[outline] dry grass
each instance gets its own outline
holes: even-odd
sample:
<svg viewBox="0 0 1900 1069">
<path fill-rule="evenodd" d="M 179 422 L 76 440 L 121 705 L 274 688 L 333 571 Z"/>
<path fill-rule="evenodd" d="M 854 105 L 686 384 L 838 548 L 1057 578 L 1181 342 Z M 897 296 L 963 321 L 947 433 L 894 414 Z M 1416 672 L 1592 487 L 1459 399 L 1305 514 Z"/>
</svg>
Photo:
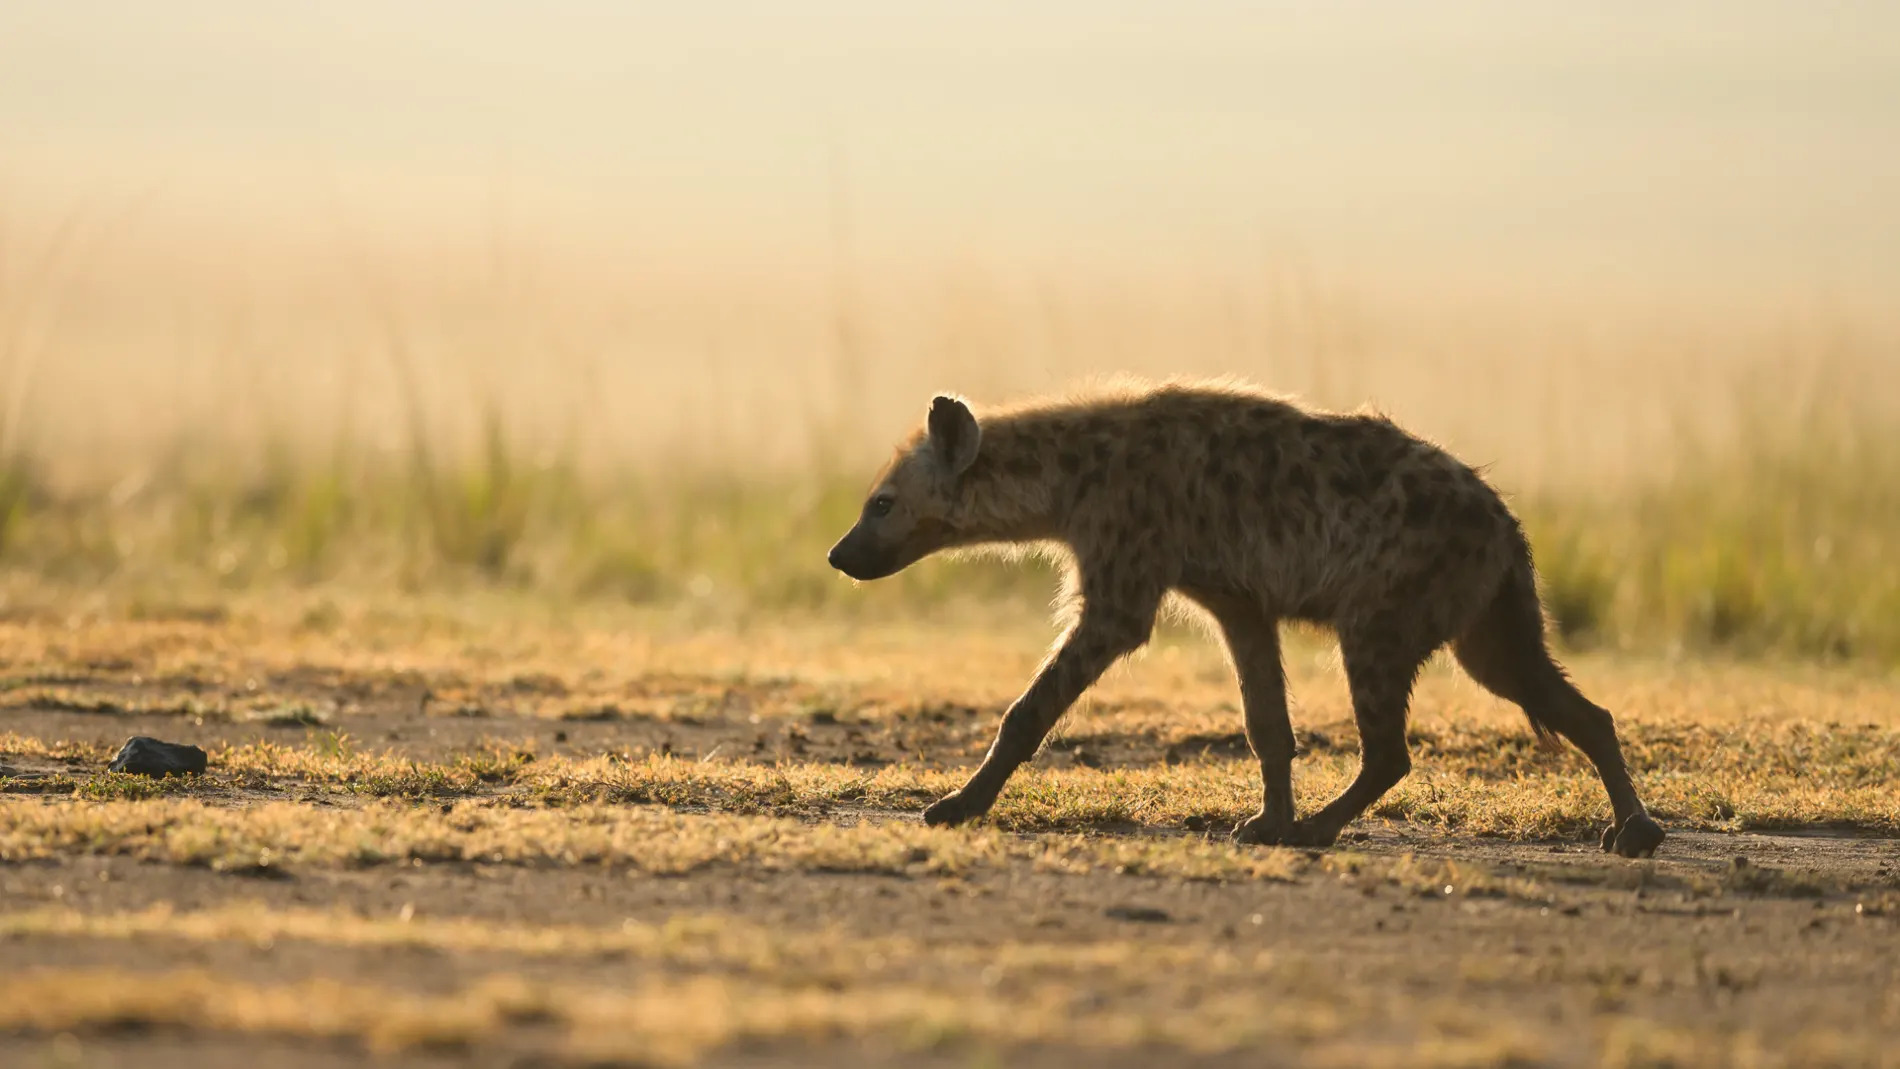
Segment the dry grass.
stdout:
<svg viewBox="0 0 1900 1069">
<path fill-rule="evenodd" d="M 673 875 L 721 868 L 923 875 L 950 874 L 1018 862 L 1051 872 L 1171 876 L 1188 879 L 1288 878 L 1304 868 L 1303 855 L 1279 851 L 1243 852 L 1197 839 L 1091 838 L 1071 835 L 1028 839 L 993 831 L 941 836 L 913 822 L 819 823 L 733 814 L 687 815 L 663 809 L 589 806 L 542 809 L 466 804 L 437 808 L 380 803 L 352 809 L 266 802 L 237 809 L 190 800 L 170 799 L 72 806 L 10 801 L 0 807 L 0 860 L 17 861 L 94 854 L 236 871 L 264 871 L 283 866 L 367 866 L 447 863 L 625 867 L 646 874 Z"/>
<path fill-rule="evenodd" d="M 431 715 L 449 715 L 473 704 L 499 718 L 559 719 L 612 708 L 621 720 L 677 719 L 719 713 L 721 702 L 740 703 L 767 720 L 816 714 L 875 720 L 931 706 L 1001 707 L 1016 696 L 1054 635 L 1038 607 L 945 609 L 898 623 L 801 614 L 726 616 L 612 606 L 579 607 L 484 594 L 418 600 L 341 596 L 332 591 L 221 598 L 215 606 L 117 602 L 102 595 L 75 602 L 43 587 L 18 585 L 7 593 L 11 614 L 0 618 L 0 702 L 18 709 L 48 701 L 103 712 L 150 712 L 232 719 L 307 706 L 346 728 L 352 712 L 428 693 Z M 1785 661 L 1598 654 L 1568 658 L 1583 689 L 1626 720 L 1664 724 L 1794 720 L 1895 725 L 1900 679 L 1876 669 Z M 1072 732 L 1113 724 L 1132 730 L 1233 731 L 1238 723 L 1235 686 L 1217 643 L 1199 634 L 1165 627 L 1153 644 L 1089 693 L 1068 726 Z M 1295 633 L 1286 656 L 1298 723 L 1315 728 L 1351 719 L 1331 638 Z M 1476 688 L 1442 660 L 1428 667 L 1414 699 L 1418 719 L 1521 723 L 1518 713 Z"/>
<path fill-rule="evenodd" d="M 911 813 L 951 788 L 989 742 L 997 713 L 1025 678 L 1046 636 L 1033 620 L 996 634 L 940 628 L 862 630 L 825 623 L 700 629 L 644 615 L 533 625 L 476 610 L 450 622 L 376 609 L 341 610 L 327 627 L 311 630 L 294 607 L 203 625 L 112 620 L 0 624 L 12 656 L 0 671 L 0 708 L 77 715 L 106 735 L 96 744 L 0 734 L 0 752 L 99 766 L 122 735 L 114 721 L 168 719 L 190 732 L 261 728 L 270 738 L 211 745 L 212 772 L 200 782 L 153 782 L 66 769 L 4 781 L 8 791 L 101 800 L 183 794 L 206 800 L 313 797 L 502 802 L 581 811 L 628 804 L 812 819 L 864 811 Z M 1900 823 L 1890 785 L 1900 773 L 1894 682 L 1861 672 L 1706 662 L 1660 664 L 1586 657 L 1577 668 L 1587 691 L 1618 712 L 1643 792 L 1660 815 L 1681 826 L 1726 829 L 1829 824 L 1892 832 Z M 1041 831 L 1136 825 L 1204 830 L 1250 812 L 1255 788 L 1230 672 L 1211 641 L 1174 635 L 1105 682 L 1051 747 L 1106 767 L 1045 761 L 1016 778 L 992 818 L 1004 830 Z M 1421 681 L 1414 707 L 1415 774 L 1382 801 L 1374 816 L 1445 829 L 1517 839 L 1585 835 L 1603 816 L 1601 788 L 1579 754 L 1538 750 L 1516 712 L 1438 664 Z M 1336 666 L 1325 647 L 1296 644 L 1289 665 L 1304 748 L 1295 786 L 1309 805 L 1341 788 L 1356 766 L 1356 738 Z M 425 759 L 378 741 L 369 725 L 418 710 L 471 726 L 457 752 Z M 593 728 L 610 755 L 549 753 L 551 728 Z"/>
<path fill-rule="evenodd" d="M 905 936 L 863 937 L 840 931 L 782 932 L 723 915 L 674 918 L 662 926 L 628 922 L 616 928 L 528 927 L 410 914 L 386 918 L 241 905 L 206 911 L 153 910 L 105 915 L 58 909 L 0 915 L 0 939 L 112 940 L 145 947 L 236 945 L 267 953 L 283 943 L 363 953 L 394 950 L 511 956 L 514 961 L 637 962 L 644 977 L 602 988 L 494 971 L 435 993 L 334 979 L 259 985 L 198 970 L 163 972 L 35 970 L 0 983 L 0 1029 L 51 1034 L 158 1026 L 249 1035 L 353 1040 L 379 1051 L 492 1047 L 520 1028 L 552 1029 L 567 1059 L 638 1058 L 643 1063 L 694 1064 L 716 1049 L 746 1042 L 805 1043 L 848 1040 L 922 1052 L 936 1047 L 1000 1049 L 1050 1043 L 1072 1051 L 1163 1050 L 1178 1054 L 1256 1053 L 1292 1043 L 1313 1064 L 1508 1065 L 1547 1060 L 1551 1049 L 1526 1022 L 1479 1018 L 1430 993 L 1385 1001 L 1330 978 L 1327 962 L 1296 953 L 1248 951 L 1180 939 L 1045 943 L 1012 939 L 978 945 Z M 1664 1026 L 1636 1017 L 1609 1016 L 1602 1025 L 1602 1064 L 1718 1065 L 1750 1051 L 1762 1058 L 1763 1036 L 1724 1029 Z M 1594 965 L 1506 958 L 1475 948 L 1438 968 L 1474 989 L 1600 980 Z M 1883 1064 L 1868 1036 L 1818 1027 L 1776 1038 L 1766 1064 Z M 1195 988 L 1160 1001 L 1140 1001 L 1156 976 L 1196 975 Z M 1403 1046 L 1381 1044 L 1381 1032 L 1398 1024 L 1418 1032 Z"/>
<path fill-rule="evenodd" d="M 550 807 L 546 812 L 509 811 L 530 841 L 565 842 L 563 827 L 582 828 L 629 804 L 732 813 L 827 818 L 860 810 L 915 811 L 961 783 L 961 772 L 894 766 L 871 770 L 828 764 L 758 764 L 669 757 L 570 759 L 503 753 L 435 764 L 382 755 L 339 757 L 273 745 L 228 749 L 213 756 L 216 771 L 200 782 L 159 784 L 119 777 L 18 783 L 11 789 L 101 799 L 171 793 L 427 799 L 479 796 Z M 1900 829 L 1900 806 L 1889 787 L 1900 766 L 1900 732 L 1783 725 L 1632 733 L 1629 748 L 1645 798 L 1661 818 L 1679 826 L 1724 830 L 1830 825 L 1890 833 Z M 1523 734 L 1471 731 L 1418 736 L 1416 772 L 1379 802 L 1369 815 L 1434 828 L 1515 839 L 1585 836 L 1606 818 L 1601 785 L 1581 757 L 1540 754 Z M 1031 768 L 1019 773 L 989 819 L 999 828 L 1016 831 L 1053 831 L 1134 825 L 1196 829 L 1227 826 L 1257 805 L 1254 766 L 1244 759 L 1194 761 L 1103 770 Z M 1309 806 L 1342 790 L 1356 768 L 1356 753 L 1334 748 L 1299 761 L 1294 789 Z M 438 823 L 432 815 L 394 841 L 431 841 Z M 193 814 L 190 827 L 219 827 L 222 809 Z M 582 857 L 623 856 L 609 843 L 580 847 Z M 338 826 L 333 833 L 345 842 L 368 830 Z M 361 814 L 332 811 L 327 821 L 360 821 Z M 290 829 L 265 823 L 259 842 Z M 485 848 L 472 844 L 450 856 L 479 856 Z M 75 835 L 88 824 L 81 817 L 69 825 Z"/>
<path fill-rule="evenodd" d="M 1308 971 L 1288 968 L 1266 1009 L 1253 993 L 1211 993 L 1187 1016 L 1174 1007 L 1153 1014 L 1103 1013 L 1073 1008 L 1083 989 L 1052 983 L 1003 994 L 966 992 L 950 995 L 902 984 L 833 991 L 817 986 L 788 987 L 712 977 L 644 982 L 613 992 L 543 985 L 508 976 L 494 976 L 448 997 L 427 997 L 371 985 L 318 982 L 251 989 L 197 971 L 136 977 L 118 973 L 44 972 L 0 982 L 0 1028 L 41 1032 L 184 1025 L 240 1034 L 355 1039 L 381 1051 L 471 1047 L 523 1022 L 555 1027 L 562 1037 L 560 1054 L 583 1063 L 628 1059 L 644 1064 L 694 1064 L 708 1051 L 749 1041 L 807 1042 L 874 1039 L 912 1051 L 1056 1044 L 1078 1051 L 1157 1048 L 1192 1054 L 1240 1052 L 1295 1036 L 1306 1043 L 1319 1062 L 1365 1058 L 1368 1052 L 1347 1033 L 1346 1021 L 1370 1010 L 1300 992 Z M 1523 1027 L 1506 1021 L 1486 1026 L 1453 1025 L 1406 1049 L 1403 1065 L 1507 1065 L 1542 1052 Z M 1720 1038 L 1691 1035 L 1690 1041 L 1727 1049 Z"/>
<path fill-rule="evenodd" d="M 1497 924 L 1538 940 L 1669 911 L 1735 926 L 1743 916 L 1822 918 L 1884 939 L 1894 903 L 1885 869 L 1728 863 L 1720 854 L 1637 864 L 1513 843 L 1590 838 L 1605 809 L 1600 786 L 1578 756 L 1538 750 L 1517 717 L 1438 665 L 1420 683 L 1416 773 L 1374 811 L 1375 836 L 1326 853 L 1231 848 L 1223 830 L 1256 803 L 1229 671 L 1207 640 L 1176 632 L 1106 683 L 1041 761 L 1018 776 L 987 826 L 925 829 L 914 813 L 961 779 L 1047 635 L 1032 613 L 1017 627 L 986 631 L 955 615 L 907 629 L 822 620 L 700 622 L 656 611 L 597 608 L 559 619 L 526 602 L 477 596 L 404 609 L 374 602 L 225 601 L 219 613 L 24 612 L 6 624 L 0 692 L 12 730 L 0 734 L 0 864 L 23 898 L 0 917 L 0 947 L 24 964 L 0 983 L 0 1035 L 76 1035 L 86 1044 L 142 1027 L 260 1042 L 332 1041 L 390 1053 L 521 1049 L 563 1063 L 602 1058 L 693 1065 L 732 1049 L 884 1051 L 888 1059 L 1014 1057 L 1041 1048 L 1072 1057 L 1252 1057 L 1276 1051 L 1312 1064 L 1513 1065 L 1552 1060 L 1557 1026 L 1494 1008 L 1523 997 L 1594 1006 L 1587 1057 L 1608 1064 L 1719 1065 L 1760 1050 L 1762 1064 L 1879 1064 L 1885 1025 L 1850 1026 L 1836 1013 L 1783 1035 L 1643 1008 L 1646 997 L 1725 999 L 1764 982 L 1809 983 L 1810 962 L 1775 971 L 1736 942 L 1713 963 L 1677 945 L 1570 956 L 1512 951 L 1487 934 Z M 1900 746 L 1890 680 L 1856 669 L 1706 662 L 1650 662 L 1583 657 L 1578 674 L 1621 711 L 1645 793 L 1675 829 L 1840 825 L 1893 835 Z M 879 892 L 1012 911 L 1013 924 L 879 922 L 822 909 L 793 922 L 721 906 L 700 889 L 790 888 L 839 880 Z M 1297 786 L 1308 805 L 1343 785 L 1357 758 L 1332 655 L 1300 639 L 1289 658 L 1304 743 Z M 621 912 L 593 905 L 471 916 L 464 894 L 571 878 L 591 897 L 674 883 L 695 907 Z M 208 775 L 156 781 L 97 772 L 131 725 L 207 745 Z M 1162 901 L 1179 912 L 1212 895 L 1234 903 L 1222 924 L 1103 921 L 1104 907 Z M 1284 929 L 1348 902 L 1332 936 Z M 150 897 L 166 881 L 200 889 L 193 909 Z M 1033 918 L 1081 915 L 1103 930 L 1042 929 Z M 25 890 L 57 880 L 51 900 Z"/>
<path fill-rule="evenodd" d="M 900 937 L 865 939 L 838 932 L 781 933 L 722 916 L 682 917 L 659 927 L 629 922 L 618 929 L 526 928 L 416 917 L 368 918 L 349 914 L 234 907 L 210 911 L 91 915 L 58 910 L 0 916 L 0 938 L 77 938 L 191 945 L 240 944 L 268 950 L 283 942 L 364 951 L 407 949 L 590 961 L 626 959 L 667 972 L 605 990 L 494 972 L 443 993 L 424 993 L 359 982 L 318 981 L 258 986 L 199 971 L 152 973 L 40 970 L 0 983 L 0 1028 L 44 1033 L 155 1026 L 306 1038 L 351 1039 L 383 1051 L 491 1046 L 522 1026 L 556 1030 L 563 1055 L 693 1064 L 718 1048 L 751 1042 L 872 1041 L 917 1051 L 946 1046 L 1005 1048 L 1051 1043 L 1076 1051 L 1156 1048 L 1182 1054 L 1271 1050 L 1291 1041 L 1314 1064 L 1507 1065 L 1547 1059 L 1549 1046 L 1522 1022 L 1474 1019 L 1448 1000 L 1426 996 L 1384 1004 L 1327 979 L 1325 962 L 1283 953 L 1239 952 L 1214 944 L 1142 941 L 1071 944 L 1006 941 L 981 947 Z M 1668 1065 L 1720 1065 L 1761 1042 L 1753 1035 L 1611 1018 L 1605 1024 L 1603 1065 L 1621 1065 L 1637 1054 L 1669 1050 Z M 1590 979 L 1585 970 L 1548 962 L 1504 961 L 1476 950 L 1446 967 L 1463 982 L 1494 986 Z M 1861 1036 L 1815 1029 L 1777 1043 L 1791 1064 L 1877 1064 L 1878 1051 Z M 1189 1001 L 1144 1005 L 1121 1002 L 1162 974 L 1191 969 L 1203 984 Z M 1373 1021 L 1417 1026 L 1420 1037 L 1402 1047 L 1381 1047 Z M 1089 1009 L 1106 992 L 1117 992 L 1115 1010 Z"/>
<path fill-rule="evenodd" d="M 629 919 L 616 928 L 577 926 L 523 926 L 454 917 L 370 917 L 339 911 L 276 909 L 254 902 L 201 911 L 179 911 L 168 906 L 106 916 L 63 908 L 0 914 L 0 937 L 46 936 L 122 940 L 160 939 L 261 944 L 296 942 L 347 948 L 421 948 L 444 951 L 503 953 L 532 958 L 631 957 L 662 964 L 739 969 L 821 983 L 847 978 L 860 983 L 911 975 L 927 957 L 939 963 L 979 969 L 993 965 L 1015 972 L 1034 970 L 1072 978 L 1085 972 L 1194 967 L 1231 977 L 1265 970 L 1266 956 L 1243 956 L 1203 943 L 1165 947 L 1131 941 L 1063 943 L 1014 940 L 978 947 L 962 942 L 894 935 L 870 938 L 837 926 L 789 932 L 728 914 L 676 915 L 659 925 Z"/>
</svg>

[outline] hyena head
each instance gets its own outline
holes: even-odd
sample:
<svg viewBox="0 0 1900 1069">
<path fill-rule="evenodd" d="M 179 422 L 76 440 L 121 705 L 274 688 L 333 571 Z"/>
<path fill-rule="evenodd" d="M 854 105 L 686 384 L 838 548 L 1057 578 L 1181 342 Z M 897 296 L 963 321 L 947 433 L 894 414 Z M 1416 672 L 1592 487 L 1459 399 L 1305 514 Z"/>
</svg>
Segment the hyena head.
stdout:
<svg viewBox="0 0 1900 1069">
<path fill-rule="evenodd" d="M 953 397 L 936 396 L 929 411 L 924 432 L 902 448 L 876 479 L 855 525 L 829 550 L 829 565 L 855 580 L 873 580 L 891 575 L 953 542 L 957 534 L 954 511 L 958 480 L 976 460 L 982 428 L 965 403 Z"/>
</svg>

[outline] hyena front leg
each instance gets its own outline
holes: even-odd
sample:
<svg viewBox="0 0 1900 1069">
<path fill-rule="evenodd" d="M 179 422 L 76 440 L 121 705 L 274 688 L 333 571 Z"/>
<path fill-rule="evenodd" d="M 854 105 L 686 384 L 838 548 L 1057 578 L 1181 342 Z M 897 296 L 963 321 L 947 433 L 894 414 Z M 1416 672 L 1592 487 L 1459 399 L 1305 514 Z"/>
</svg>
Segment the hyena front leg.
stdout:
<svg viewBox="0 0 1900 1069">
<path fill-rule="evenodd" d="M 963 787 L 925 809 L 924 821 L 931 826 L 956 825 L 987 813 L 1014 770 L 1034 756 L 1048 733 L 1080 695 L 1118 659 L 1142 646 L 1151 634 L 1163 591 L 1133 591 L 1127 586 L 1084 575 L 1082 613 L 1026 689 L 1005 714 L 996 737 L 983 762 Z"/>
<path fill-rule="evenodd" d="M 1190 592 L 1190 596 L 1210 612 L 1219 627 L 1232 660 L 1241 691 L 1246 736 L 1260 766 L 1263 791 L 1262 809 L 1233 828 L 1233 839 L 1238 843 L 1277 844 L 1285 842 L 1293 827 L 1295 811 L 1290 772 L 1296 744 L 1290 721 L 1277 620 L 1268 614 L 1251 597 Z"/>
</svg>

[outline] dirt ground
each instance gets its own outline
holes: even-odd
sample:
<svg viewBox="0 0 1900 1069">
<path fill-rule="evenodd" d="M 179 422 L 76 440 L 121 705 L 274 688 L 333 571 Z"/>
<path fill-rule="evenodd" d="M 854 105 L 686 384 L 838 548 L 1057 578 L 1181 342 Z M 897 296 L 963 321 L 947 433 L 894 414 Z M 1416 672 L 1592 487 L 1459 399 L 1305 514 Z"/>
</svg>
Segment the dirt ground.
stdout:
<svg viewBox="0 0 1900 1069">
<path fill-rule="evenodd" d="M 1653 862 L 1605 857 L 1575 820 L 1551 834 L 1484 834 L 1391 812 L 1363 821 L 1327 856 L 1284 850 L 1285 866 L 1266 875 L 1200 874 L 1172 854 L 1133 864 L 1104 851 L 1173 847 L 1214 859 L 1242 805 L 1200 817 L 1072 821 L 1029 780 L 1021 804 L 1055 813 L 1035 827 L 928 832 L 913 827 L 926 796 L 816 807 L 795 791 L 766 808 L 710 793 L 611 809 L 627 819 L 665 805 L 693 829 L 770 826 L 777 846 L 657 872 L 639 850 L 572 857 L 462 846 L 333 856 L 285 845 L 280 862 L 231 866 L 178 845 L 193 815 L 291 806 L 325 820 L 363 818 L 370 837 L 393 812 L 479 814 L 500 822 L 553 805 L 526 780 L 476 771 L 426 791 L 367 791 L 353 773 L 261 772 L 269 746 L 319 754 L 355 748 L 426 770 L 504 747 L 571 770 L 604 756 L 722 768 L 819 766 L 925 775 L 973 765 L 994 727 L 993 693 L 1018 683 L 978 639 L 945 653 L 940 636 L 913 640 L 919 684 L 891 678 L 891 660 L 772 675 L 680 648 L 644 659 L 538 637 L 542 669 L 493 673 L 495 650 L 453 643 L 392 668 L 387 647 L 360 636 L 313 646 L 220 623 L 66 630 L 28 621 L 11 627 L 0 741 L 0 1065 L 330 1066 L 376 1058 L 409 1065 L 1021 1065 L 1498 1064 L 1553 1065 L 1900 1064 L 1900 843 L 1884 820 L 1831 809 L 1825 793 L 1807 821 L 1658 809 L 1672 837 Z M 1215 780 L 1237 801 L 1249 791 L 1247 754 L 1216 657 L 1193 652 L 1146 684 L 1116 682 L 1040 758 L 1054 792 L 1075 781 L 1137 791 L 1154 768 Z M 1850 723 L 1891 742 L 1889 682 L 1791 679 L 1759 722 L 1781 722 Z M 207 747 L 211 773 L 151 798 L 97 771 L 122 739 L 139 733 Z M 907 836 L 910 861 L 855 867 L 791 852 L 799 835 Z M 1300 721 L 1309 759 L 1350 763 L 1355 740 L 1334 705 Z M 1514 806 L 1538 803 L 1503 749 L 1458 766 Z M 1604 669 L 1626 706 L 1667 688 L 1660 673 Z M 1425 684 L 1422 739 L 1469 698 Z M 1762 688 L 1760 672 L 1697 668 L 1696 687 Z M 151 813 L 152 827 L 87 832 L 83 813 Z M 1588 813 L 1572 770 L 1536 789 Z M 996 848 L 957 864 L 919 858 L 957 842 Z M 1048 842 L 1078 851 L 1063 866 L 1030 852 Z M 1632 736 L 1669 717 L 1634 709 Z M 1645 771 L 1650 783 L 1696 770 Z"/>
</svg>

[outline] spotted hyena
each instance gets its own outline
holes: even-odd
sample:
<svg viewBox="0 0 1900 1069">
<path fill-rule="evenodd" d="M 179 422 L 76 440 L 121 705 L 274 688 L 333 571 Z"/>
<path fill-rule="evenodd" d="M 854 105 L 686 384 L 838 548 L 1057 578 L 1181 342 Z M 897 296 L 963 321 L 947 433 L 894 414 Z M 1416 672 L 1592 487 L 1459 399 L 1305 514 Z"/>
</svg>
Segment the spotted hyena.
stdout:
<svg viewBox="0 0 1900 1069">
<path fill-rule="evenodd" d="M 1059 717 L 1112 663 L 1147 642 L 1164 598 L 1176 592 L 1207 610 L 1230 651 L 1241 689 L 1246 733 L 1264 780 L 1262 808 L 1233 829 L 1236 841 L 1324 846 L 1410 771 L 1405 720 L 1414 679 L 1427 658 L 1448 642 L 1461 666 L 1484 687 L 1522 707 L 1538 735 L 1567 737 L 1592 760 L 1609 795 L 1615 820 L 1602 835 L 1603 848 L 1631 857 L 1652 855 L 1664 837 L 1632 786 L 1610 714 L 1581 695 L 1548 651 L 1527 538 L 1505 503 L 1472 467 L 1378 415 L 1321 413 L 1234 383 L 1175 383 L 1133 387 L 977 415 L 959 398 L 937 396 L 920 428 L 879 474 L 856 523 L 829 552 L 829 564 L 856 580 L 881 579 L 939 550 L 999 543 L 1044 543 L 1067 550 L 1074 613 L 1059 643 L 1005 715 L 987 756 L 965 785 L 924 811 L 931 825 L 953 825 L 987 813 L 1014 770 L 1033 756 Z M 1338 798 L 1297 820 L 1289 775 L 1296 744 L 1288 717 L 1278 631 L 1282 619 L 1326 624 L 1336 631 L 1363 747 L 1360 771 Z"/>
</svg>

